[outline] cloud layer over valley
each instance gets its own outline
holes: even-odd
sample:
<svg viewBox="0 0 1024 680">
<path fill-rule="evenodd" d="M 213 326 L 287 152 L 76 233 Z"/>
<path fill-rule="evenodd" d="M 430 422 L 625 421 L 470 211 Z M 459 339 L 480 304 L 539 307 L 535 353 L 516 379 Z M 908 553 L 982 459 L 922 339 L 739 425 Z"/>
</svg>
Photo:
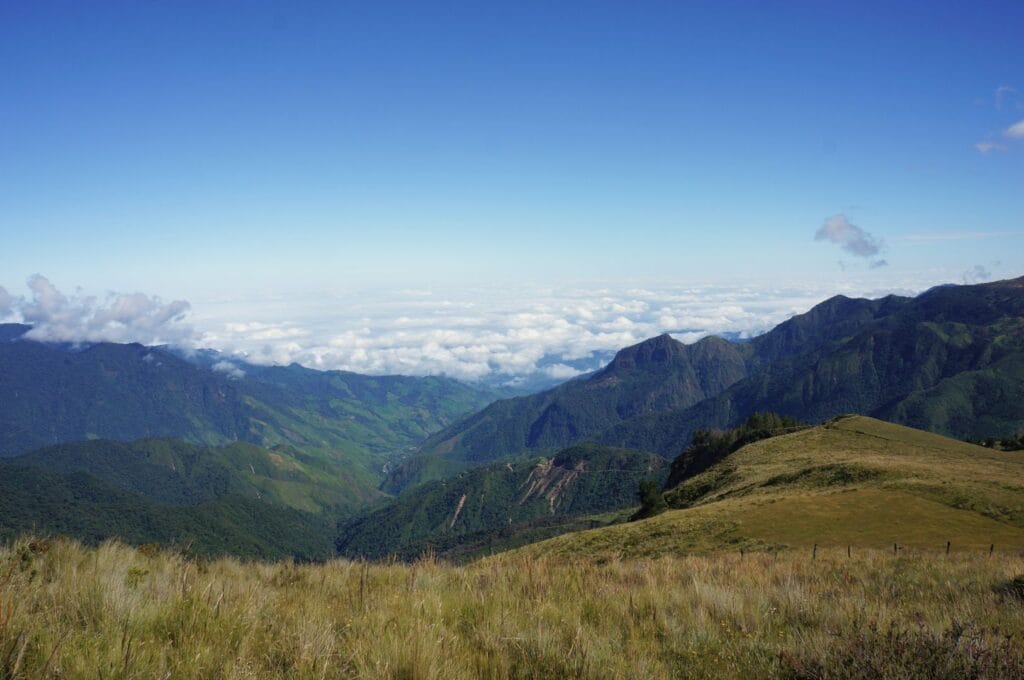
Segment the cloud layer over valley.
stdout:
<svg viewBox="0 0 1024 680">
<path fill-rule="evenodd" d="M 736 338 L 753 336 L 835 294 L 814 286 L 771 289 L 737 286 L 727 287 L 585 289 L 480 289 L 448 294 L 404 290 L 400 296 L 329 296 L 317 302 L 300 305 L 284 298 L 255 302 L 223 301 L 224 312 L 202 303 L 194 321 L 202 331 L 201 343 L 256 364 L 284 364 L 295 362 L 320 369 L 343 369 L 362 373 L 443 374 L 469 381 L 537 387 L 599 368 L 619 349 L 665 332 L 686 343 L 714 333 Z M 232 311 L 247 308 L 251 317 L 246 321 L 217 322 Z M 849 290 L 850 295 L 879 294 L 883 291 Z"/>
<path fill-rule="evenodd" d="M 601 367 L 616 350 L 665 332 L 690 343 L 712 333 L 734 338 L 751 337 L 839 292 L 853 296 L 877 296 L 891 291 L 911 293 L 927 286 L 873 288 L 870 282 L 829 289 L 823 285 L 745 286 L 582 288 L 484 288 L 451 292 L 412 290 L 295 296 L 271 295 L 258 299 L 217 299 L 167 302 L 149 295 L 110 293 L 102 297 L 64 294 L 42 275 L 31 276 L 27 295 L 17 296 L 0 287 L 0 317 L 33 324 L 30 338 L 47 341 L 84 342 L 108 341 L 174 345 L 188 349 L 211 348 L 223 353 L 214 368 L 238 379 L 244 376 L 243 364 L 299 364 L 320 369 L 339 369 L 371 374 L 445 375 L 469 381 L 534 389 Z"/>
</svg>

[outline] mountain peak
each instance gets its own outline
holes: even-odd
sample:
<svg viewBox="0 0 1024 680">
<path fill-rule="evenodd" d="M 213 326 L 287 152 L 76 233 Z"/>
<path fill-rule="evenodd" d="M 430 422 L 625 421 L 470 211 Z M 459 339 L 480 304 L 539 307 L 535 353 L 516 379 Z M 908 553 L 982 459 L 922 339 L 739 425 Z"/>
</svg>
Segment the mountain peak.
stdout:
<svg viewBox="0 0 1024 680">
<path fill-rule="evenodd" d="M 620 350 L 609 364 L 606 370 L 608 372 L 619 370 L 669 364 L 683 353 L 685 345 L 674 339 L 667 333 L 664 333 L 655 337 L 643 341 L 635 345 Z"/>
</svg>

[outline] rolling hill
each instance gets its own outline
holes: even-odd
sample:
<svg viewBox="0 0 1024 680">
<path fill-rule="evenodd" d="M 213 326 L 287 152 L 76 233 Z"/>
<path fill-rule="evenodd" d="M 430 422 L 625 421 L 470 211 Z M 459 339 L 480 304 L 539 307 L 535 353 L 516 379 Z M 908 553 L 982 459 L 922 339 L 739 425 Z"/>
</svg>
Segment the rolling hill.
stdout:
<svg viewBox="0 0 1024 680">
<path fill-rule="evenodd" d="M 521 549 L 530 554 L 596 558 L 643 557 L 740 550 L 828 547 L 892 549 L 894 543 L 905 548 L 944 549 L 948 540 L 953 550 L 987 550 L 993 545 L 1004 552 L 1024 550 L 1024 453 L 995 451 L 930 433 L 866 417 L 849 415 L 809 429 L 762 440 L 745 446 L 698 475 L 691 477 L 664 493 L 671 510 L 650 519 L 564 535 Z"/>
</svg>

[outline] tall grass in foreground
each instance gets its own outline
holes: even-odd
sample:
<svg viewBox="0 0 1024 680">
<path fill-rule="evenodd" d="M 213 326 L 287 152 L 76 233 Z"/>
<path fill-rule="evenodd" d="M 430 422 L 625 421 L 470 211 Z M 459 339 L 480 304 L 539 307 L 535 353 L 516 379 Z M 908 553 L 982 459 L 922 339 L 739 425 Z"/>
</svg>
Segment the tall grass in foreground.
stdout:
<svg viewBox="0 0 1024 680">
<path fill-rule="evenodd" d="M 427 559 L 413 565 L 386 565 L 339 561 L 321 565 L 242 563 L 235 560 L 192 561 L 175 554 L 108 543 L 91 550 L 68 540 L 25 539 L 0 551 L 0 678 L 70 677 L 91 678 L 405 677 L 410 678 L 595 677 L 1021 677 L 1024 673 L 1024 582 L 1013 582 L 1024 570 L 1021 556 L 859 553 L 820 551 L 813 562 L 808 553 L 728 555 L 572 564 L 510 555 L 456 568 Z"/>
</svg>

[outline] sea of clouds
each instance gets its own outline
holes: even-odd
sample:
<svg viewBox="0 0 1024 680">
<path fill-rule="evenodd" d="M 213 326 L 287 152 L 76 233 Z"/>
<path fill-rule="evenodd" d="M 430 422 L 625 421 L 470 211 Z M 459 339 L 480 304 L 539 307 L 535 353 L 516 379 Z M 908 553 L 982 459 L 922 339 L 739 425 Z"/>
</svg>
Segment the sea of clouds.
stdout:
<svg viewBox="0 0 1024 680">
<path fill-rule="evenodd" d="M 319 369 L 337 369 L 373 374 L 444 375 L 464 380 L 524 388 L 542 387 L 601 367 L 617 350 L 665 332 L 686 343 L 714 333 L 737 339 L 754 336 L 836 293 L 874 297 L 889 292 L 914 293 L 909 289 L 870 290 L 870 283 L 829 289 L 815 284 L 781 286 L 752 285 L 600 288 L 562 287 L 483 288 L 452 291 L 413 290 L 261 296 L 244 299 L 166 300 L 140 293 L 89 296 L 63 293 L 42 275 L 29 278 L 27 295 L 16 296 L 0 287 L 0 317 L 32 324 L 31 338 L 44 341 L 85 342 L 108 341 L 174 345 L 186 349 L 213 348 L 223 353 L 215 368 L 235 377 L 244 376 L 244 364 L 298 364 Z"/>
<path fill-rule="evenodd" d="M 373 374 L 446 375 L 468 381 L 536 389 L 598 368 L 609 360 L 616 350 L 666 332 L 687 344 L 713 333 L 740 340 L 758 334 L 834 294 L 814 285 L 771 288 L 752 286 L 667 287 L 474 289 L 455 292 L 405 291 L 312 297 L 316 302 L 284 298 L 197 304 L 203 311 L 192 316 L 200 335 L 200 343 L 255 364 L 287 364 L 293 362 L 320 369 L 340 369 Z M 244 320 L 224 321 L 232 311 L 245 310 Z M 870 294 L 874 291 L 850 290 L 847 294 Z"/>
</svg>

